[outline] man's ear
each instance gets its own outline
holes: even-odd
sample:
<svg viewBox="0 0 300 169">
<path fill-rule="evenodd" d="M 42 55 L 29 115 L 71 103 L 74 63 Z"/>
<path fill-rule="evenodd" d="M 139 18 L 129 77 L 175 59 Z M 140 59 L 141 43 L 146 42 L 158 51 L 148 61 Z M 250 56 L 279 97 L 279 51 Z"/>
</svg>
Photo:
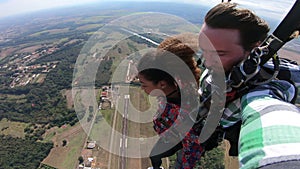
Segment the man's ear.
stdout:
<svg viewBox="0 0 300 169">
<path fill-rule="evenodd" d="M 251 47 L 250 51 L 248 52 L 250 53 L 252 49 L 259 46 L 262 42 L 260 41 L 257 42 L 252 44 Z"/>
<path fill-rule="evenodd" d="M 167 86 L 167 82 L 164 80 L 162 80 L 158 82 L 158 84 L 161 89 L 165 89 Z"/>
<path fill-rule="evenodd" d="M 251 46 L 251 49 L 245 51 L 244 56 L 245 54 L 245 57 L 249 56 L 251 52 L 254 48 L 259 46 L 259 45 L 263 42 L 259 41 L 255 43 L 254 42 Z"/>
<path fill-rule="evenodd" d="M 245 51 L 244 54 L 244 59 L 245 59 L 250 55 L 251 51 Z"/>
</svg>

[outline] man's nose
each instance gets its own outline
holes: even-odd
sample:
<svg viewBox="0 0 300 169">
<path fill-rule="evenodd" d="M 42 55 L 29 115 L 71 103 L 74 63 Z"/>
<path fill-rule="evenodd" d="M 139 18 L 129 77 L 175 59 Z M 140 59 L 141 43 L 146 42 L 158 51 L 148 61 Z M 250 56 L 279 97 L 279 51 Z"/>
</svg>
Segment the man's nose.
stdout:
<svg viewBox="0 0 300 169">
<path fill-rule="evenodd" d="M 207 51 L 206 53 L 203 53 L 202 56 L 204 59 L 203 60 L 203 64 L 207 67 L 213 66 L 213 59 L 211 55 L 211 53 L 210 55 Z"/>
</svg>

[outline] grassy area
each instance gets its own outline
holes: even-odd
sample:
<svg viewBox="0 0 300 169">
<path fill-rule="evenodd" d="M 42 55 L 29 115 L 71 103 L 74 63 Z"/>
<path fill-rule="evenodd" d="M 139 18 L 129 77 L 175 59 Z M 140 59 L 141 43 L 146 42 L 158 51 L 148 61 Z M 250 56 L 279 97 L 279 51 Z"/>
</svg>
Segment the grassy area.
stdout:
<svg viewBox="0 0 300 169">
<path fill-rule="evenodd" d="M 67 42 L 69 41 L 69 38 L 61 38 L 60 40 L 56 42 L 57 44 Z"/>
<path fill-rule="evenodd" d="M 18 122 L 13 122 L 6 119 L 2 119 L 0 122 L 0 134 L 6 135 L 10 135 L 14 137 L 24 138 L 25 136 L 24 129 L 30 124 Z"/>
<path fill-rule="evenodd" d="M 44 159 L 43 163 L 60 169 L 67 169 L 74 168 L 77 166 L 78 162 L 78 158 L 81 154 L 81 151 L 85 142 L 86 134 L 79 123 L 74 126 L 64 126 L 60 128 L 55 128 L 51 129 L 54 130 L 48 134 L 45 138 L 45 140 L 50 139 L 54 142 L 54 147 L 46 159 Z M 67 141 L 67 145 L 66 146 L 62 146 L 63 139 Z"/>
<path fill-rule="evenodd" d="M 78 30 L 88 30 L 96 28 L 101 28 L 99 27 L 103 26 L 103 24 L 90 24 L 82 26 L 81 26 L 75 29 Z"/>
<path fill-rule="evenodd" d="M 69 31 L 69 28 L 64 28 L 62 29 L 52 29 L 38 32 L 30 35 L 30 36 L 35 37 L 36 36 L 40 36 L 44 34 L 55 34 L 67 32 Z"/>
<path fill-rule="evenodd" d="M 44 140 L 42 141 L 47 142 L 53 141 L 52 140 L 56 134 L 56 131 L 52 130 L 54 131 L 52 131 L 48 133 L 44 136 Z"/>
<path fill-rule="evenodd" d="M 114 109 L 108 109 L 106 110 L 102 110 L 97 113 L 95 122 L 94 122 L 90 133 L 89 138 L 93 140 L 102 140 L 101 137 L 103 137 L 102 133 L 111 133 L 109 132 L 107 127 L 108 125 L 111 126 L 112 121 L 112 117 L 114 113 Z M 108 137 L 107 135 L 106 137 Z"/>
<path fill-rule="evenodd" d="M 57 141 L 57 137 L 58 137 L 63 133 L 67 131 L 70 127 L 71 126 L 64 126 L 62 127 L 54 127 L 46 131 L 44 135 L 43 136 L 43 141 L 41 142 L 54 142 L 54 144 L 58 145 Z"/>
<path fill-rule="evenodd" d="M 25 102 L 26 100 L 25 96 L 26 97 L 24 94 L 20 95 L 16 95 L 4 94 L 0 94 L 0 103 L 3 99 L 3 101 L 8 102 L 16 102 L 20 103 L 21 102 Z"/>
<path fill-rule="evenodd" d="M 87 17 L 81 20 L 76 21 L 76 24 L 85 24 L 95 22 L 100 22 L 104 20 L 105 19 L 109 18 L 113 18 L 115 16 L 106 16 L 100 15 L 102 16 L 95 16 Z"/>
<path fill-rule="evenodd" d="M 68 146 L 69 150 L 66 154 L 66 157 L 63 163 L 62 164 L 62 168 L 68 169 L 69 168 L 76 168 L 77 160 L 81 153 L 82 147 L 83 143 L 84 145 L 85 138 L 85 134 L 84 132 L 81 134 L 79 134 L 73 137 L 72 136 L 72 140 L 70 140 Z"/>
<path fill-rule="evenodd" d="M 115 109 L 105 109 L 107 110 L 102 110 L 100 111 L 103 117 L 109 125 L 110 124 L 112 123 L 112 116 L 114 113 Z"/>
</svg>

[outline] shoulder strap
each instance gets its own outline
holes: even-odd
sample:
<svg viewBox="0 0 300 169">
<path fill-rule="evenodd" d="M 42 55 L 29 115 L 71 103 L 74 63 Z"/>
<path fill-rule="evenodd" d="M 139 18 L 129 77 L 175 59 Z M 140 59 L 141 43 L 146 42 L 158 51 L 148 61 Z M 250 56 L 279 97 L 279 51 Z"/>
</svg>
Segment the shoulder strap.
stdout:
<svg viewBox="0 0 300 169">
<path fill-rule="evenodd" d="M 250 54 L 248 58 L 240 63 L 239 65 L 234 67 L 232 71 L 229 75 L 228 86 L 234 88 L 238 88 L 243 87 L 248 85 L 254 81 L 256 76 L 260 72 L 261 68 L 268 60 L 272 59 L 276 63 L 274 68 L 278 68 L 279 61 L 278 57 L 276 53 L 284 44 L 294 38 L 293 33 L 300 30 L 300 0 L 296 0 L 293 6 L 286 16 L 272 34 L 268 36 L 260 46 L 253 49 Z"/>
<path fill-rule="evenodd" d="M 293 33 L 300 30 L 300 0 L 296 0 L 296 1 L 291 9 L 285 17 L 271 35 L 263 42 L 261 46 L 263 46 L 267 45 L 269 50 L 268 54 L 262 57 L 262 59 L 260 65 L 264 65 L 284 44 L 294 38 Z"/>
</svg>

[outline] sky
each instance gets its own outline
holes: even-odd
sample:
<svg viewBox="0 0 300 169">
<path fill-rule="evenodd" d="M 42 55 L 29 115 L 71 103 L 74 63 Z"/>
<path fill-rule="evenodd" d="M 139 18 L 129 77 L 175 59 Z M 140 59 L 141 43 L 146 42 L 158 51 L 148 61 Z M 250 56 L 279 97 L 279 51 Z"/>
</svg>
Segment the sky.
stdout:
<svg viewBox="0 0 300 169">
<path fill-rule="evenodd" d="M 103 2 L 106 0 L 0 0 L 0 18 L 17 14 L 20 14 L 28 12 L 46 9 L 58 7 L 77 5 L 98 2 Z M 259 15 L 267 16 L 277 18 L 283 18 L 288 11 L 296 0 L 238 0 L 233 0 L 230 2 L 235 2 L 254 11 Z M 169 2 L 179 2 L 199 4 L 210 6 L 211 7 L 222 1 L 220 0 L 135 0 L 140 2 L 143 1 Z M 127 0 L 109 0 L 112 1 L 129 1 Z"/>
</svg>

